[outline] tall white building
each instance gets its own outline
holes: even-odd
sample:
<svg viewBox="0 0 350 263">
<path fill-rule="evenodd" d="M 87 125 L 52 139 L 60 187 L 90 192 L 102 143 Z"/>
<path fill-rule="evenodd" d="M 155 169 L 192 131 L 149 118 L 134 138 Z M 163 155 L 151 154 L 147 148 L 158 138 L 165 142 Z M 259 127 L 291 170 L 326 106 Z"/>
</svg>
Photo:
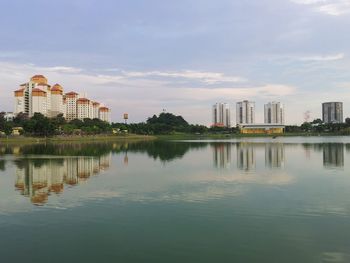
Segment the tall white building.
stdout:
<svg viewBox="0 0 350 263">
<path fill-rule="evenodd" d="M 77 107 L 78 93 L 74 92 L 69 92 L 64 95 L 64 101 L 66 112 L 66 117 L 67 121 L 71 121 L 72 120 L 77 119 Z"/>
<path fill-rule="evenodd" d="M 58 115 L 63 113 L 64 117 L 66 114 L 66 113 L 63 101 L 63 89 L 59 84 L 55 84 L 51 89 L 50 92 L 51 94 L 50 117 L 55 117 Z"/>
<path fill-rule="evenodd" d="M 28 114 L 29 117 L 33 116 L 36 112 L 44 114 L 46 117 L 48 114 L 48 106 L 50 106 L 50 94 L 48 95 L 50 89 L 50 85 L 47 84 L 47 79 L 42 75 L 36 75 L 31 78 L 29 82 L 22 84 L 19 89 L 14 92 L 15 98 L 15 115 L 21 112 Z M 46 93 L 45 99 L 41 98 L 40 97 L 40 101 L 45 104 L 41 107 L 36 104 L 33 109 L 33 89 L 39 89 Z M 34 103 L 37 103 L 38 99 L 38 90 L 36 90 L 34 98 Z"/>
<path fill-rule="evenodd" d="M 44 115 L 44 116 L 48 116 L 48 105 L 47 92 L 43 90 L 38 88 L 34 88 L 33 90 L 32 88 L 32 95 L 31 93 L 32 99 L 31 97 L 32 111 L 33 115 L 36 113 L 40 113 Z"/>
<path fill-rule="evenodd" d="M 282 104 L 279 102 L 269 102 L 269 103 L 264 105 L 264 122 L 267 124 L 284 124 L 284 109 L 283 104 Z"/>
<path fill-rule="evenodd" d="M 255 102 L 245 100 L 241 102 L 237 102 L 236 107 L 236 120 L 237 124 L 254 124 L 255 122 Z"/>
<path fill-rule="evenodd" d="M 36 113 L 40 113 L 47 117 L 55 117 L 60 114 L 62 114 L 69 121 L 77 119 L 91 118 L 89 119 L 98 118 L 103 118 L 102 120 L 110 122 L 110 110 L 105 107 L 100 108 L 100 103 L 91 101 L 90 99 L 82 98 L 77 92 L 71 92 L 64 94 L 62 86 L 57 84 L 51 87 L 48 83 L 48 80 L 42 75 L 36 75 L 31 78 L 29 82 L 22 84 L 18 90 L 14 91 L 15 103 L 15 107 L 14 116 L 20 113 L 24 113 L 31 117 Z"/>
<path fill-rule="evenodd" d="M 92 102 L 93 111 L 93 115 L 92 117 L 93 119 L 97 118 L 98 120 L 99 116 L 99 113 L 100 103 L 96 102 Z"/>
<path fill-rule="evenodd" d="M 343 121 L 343 103 L 341 102 L 327 102 L 322 104 L 322 119 L 324 123 L 342 123 Z"/>
<path fill-rule="evenodd" d="M 77 105 L 77 118 L 81 120 L 83 120 L 86 118 L 91 118 L 92 112 L 92 105 L 91 101 L 85 98 L 80 98 L 76 101 Z"/>
<path fill-rule="evenodd" d="M 101 119 L 103 121 L 110 123 L 111 121 L 110 113 L 110 109 L 106 107 L 100 107 L 99 110 L 99 119 Z"/>
<path fill-rule="evenodd" d="M 230 110 L 230 108 L 228 104 L 226 103 L 216 103 L 212 108 L 212 122 L 213 122 L 212 126 L 219 127 L 231 127 Z"/>
</svg>

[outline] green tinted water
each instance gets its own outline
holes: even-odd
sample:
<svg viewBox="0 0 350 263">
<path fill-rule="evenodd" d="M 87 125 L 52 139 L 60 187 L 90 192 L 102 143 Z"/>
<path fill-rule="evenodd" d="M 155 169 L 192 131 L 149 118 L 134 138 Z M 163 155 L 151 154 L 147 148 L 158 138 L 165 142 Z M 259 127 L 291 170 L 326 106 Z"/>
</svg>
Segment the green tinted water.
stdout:
<svg viewBox="0 0 350 263">
<path fill-rule="evenodd" d="M 80 144 L 13 146 L 0 145 L 0 262 L 350 262 L 350 139 L 343 137 L 311 138 L 251 139 L 247 140 L 174 142 L 149 142 L 129 144 Z"/>
</svg>

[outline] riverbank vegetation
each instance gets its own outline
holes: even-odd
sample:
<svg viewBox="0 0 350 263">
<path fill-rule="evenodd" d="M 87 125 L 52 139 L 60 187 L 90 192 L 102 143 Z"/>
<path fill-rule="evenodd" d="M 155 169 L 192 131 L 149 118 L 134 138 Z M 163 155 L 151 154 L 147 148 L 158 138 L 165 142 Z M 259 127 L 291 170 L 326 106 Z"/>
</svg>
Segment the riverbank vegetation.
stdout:
<svg viewBox="0 0 350 263">
<path fill-rule="evenodd" d="M 52 140 L 107 140 L 112 138 L 113 136 L 122 138 L 136 136 L 156 136 L 160 138 L 194 139 L 195 138 L 213 138 L 246 137 L 267 136 L 258 134 L 248 135 L 241 135 L 237 127 L 228 128 L 220 127 L 207 127 L 203 125 L 190 124 L 181 116 L 177 116 L 171 113 L 167 113 L 163 112 L 158 115 L 154 115 L 146 120 L 145 122 L 128 124 L 124 123 L 109 123 L 96 119 L 88 119 L 67 121 L 61 114 L 54 118 L 48 118 L 37 112 L 31 119 L 25 114 L 18 114 L 14 119 L 9 121 L 4 118 L 4 114 L 0 113 L 0 134 L 5 137 L 16 140 L 17 136 L 12 136 L 15 130 L 25 140 L 36 140 L 44 138 L 49 138 Z M 319 119 L 309 122 L 305 122 L 301 125 L 286 125 L 284 136 L 327 135 L 350 135 L 350 117 L 343 123 L 325 124 Z"/>
</svg>

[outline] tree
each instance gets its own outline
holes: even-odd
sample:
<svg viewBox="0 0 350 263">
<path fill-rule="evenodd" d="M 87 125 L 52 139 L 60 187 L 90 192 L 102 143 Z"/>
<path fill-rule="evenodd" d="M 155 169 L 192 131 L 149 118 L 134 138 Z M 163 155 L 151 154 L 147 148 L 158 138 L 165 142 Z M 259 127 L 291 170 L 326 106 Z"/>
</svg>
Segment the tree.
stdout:
<svg viewBox="0 0 350 263">
<path fill-rule="evenodd" d="M 323 121 L 319 118 L 315 119 L 310 123 L 313 124 L 323 124 Z"/>
<path fill-rule="evenodd" d="M 345 123 L 348 125 L 350 125 L 350 118 L 348 116 L 345 120 Z"/>
<path fill-rule="evenodd" d="M 304 131 L 310 131 L 312 127 L 311 123 L 307 122 L 305 122 L 301 125 L 301 129 Z"/>
</svg>

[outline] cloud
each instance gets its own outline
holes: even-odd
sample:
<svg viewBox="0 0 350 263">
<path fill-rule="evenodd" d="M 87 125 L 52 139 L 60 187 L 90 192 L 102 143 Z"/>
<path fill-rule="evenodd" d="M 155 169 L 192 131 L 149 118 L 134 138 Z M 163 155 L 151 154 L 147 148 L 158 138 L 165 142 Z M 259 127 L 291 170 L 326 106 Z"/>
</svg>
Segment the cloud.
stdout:
<svg viewBox="0 0 350 263">
<path fill-rule="evenodd" d="M 159 112 L 164 108 L 177 114 L 181 114 L 189 121 L 195 123 L 209 124 L 211 120 L 210 107 L 213 102 L 225 101 L 232 104 L 241 99 L 250 99 L 261 100 L 280 99 L 285 96 L 293 95 L 296 91 L 296 87 L 287 85 L 270 83 L 259 85 L 248 82 L 240 83 L 241 78 L 227 75 L 223 73 L 201 71 L 196 70 L 160 71 L 128 71 L 120 70 L 116 72 L 99 72 L 66 66 L 60 66 L 44 67 L 31 64 L 23 64 L 4 62 L 0 62 L 0 76 L 1 81 L 0 88 L 3 95 L 0 102 L 3 110 L 11 110 L 13 106 L 13 91 L 22 83 L 28 81 L 31 76 L 37 74 L 44 74 L 48 79 L 50 84 L 60 83 L 66 92 L 73 91 L 80 93 L 86 93 L 89 98 L 103 103 L 112 108 L 112 120 L 118 121 L 123 112 L 128 112 L 133 117 L 132 121 L 143 121 L 149 116 Z"/>
<path fill-rule="evenodd" d="M 290 0 L 293 2 L 299 4 L 311 6 L 313 10 L 329 15 L 336 16 L 338 16 L 350 13 L 350 0 Z"/>
<path fill-rule="evenodd" d="M 334 61 L 343 59 L 346 56 L 342 53 L 337 53 L 339 54 L 329 55 L 321 55 L 309 56 L 299 57 L 298 59 L 301 61 L 316 61 L 314 62 L 321 61 L 319 62 L 326 61 Z"/>
<path fill-rule="evenodd" d="M 201 82 L 205 84 L 214 84 L 226 82 L 229 83 L 237 83 L 244 82 L 247 80 L 241 77 L 235 76 L 228 76 L 222 73 L 214 72 L 210 72 L 190 70 L 185 70 L 183 71 L 148 71 L 144 72 L 140 71 L 121 71 L 121 73 L 124 77 L 129 78 L 145 78 L 154 77 L 178 79 L 196 80 Z M 119 69 L 112 69 L 108 70 L 109 71 L 120 71 Z"/>
</svg>

